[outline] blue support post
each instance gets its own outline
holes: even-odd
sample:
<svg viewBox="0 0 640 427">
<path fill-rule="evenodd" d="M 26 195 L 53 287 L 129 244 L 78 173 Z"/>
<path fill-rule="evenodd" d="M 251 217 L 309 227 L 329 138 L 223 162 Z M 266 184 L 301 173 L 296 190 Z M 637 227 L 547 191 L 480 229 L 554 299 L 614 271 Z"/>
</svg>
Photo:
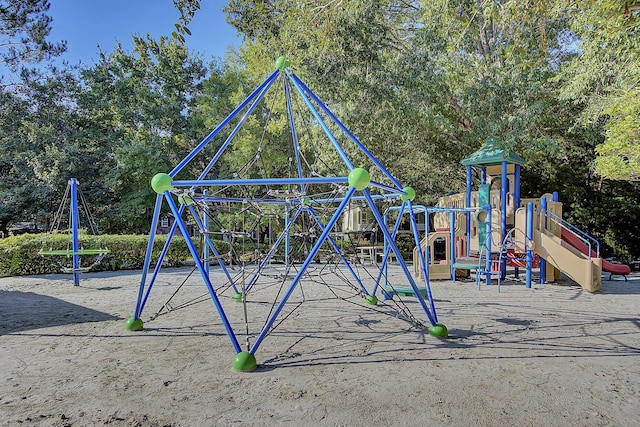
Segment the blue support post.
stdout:
<svg viewBox="0 0 640 427">
<path fill-rule="evenodd" d="M 521 197 L 520 185 L 521 165 L 516 163 L 515 165 L 514 180 L 513 196 L 514 200 L 514 211 L 518 209 L 520 205 Z"/>
<path fill-rule="evenodd" d="M 194 148 L 191 153 L 184 158 L 169 174 L 169 175 L 173 177 L 193 159 L 238 113 L 246 107 L 256 95 L 261 94 L 254 104 L 255 106 L 266 92 L 280 72 L 281 71 L 277 69 L 239 105 L 233 110 L 225 120 L 221 123 Z M 221 153 L 227 148 L 224 144 L 220 149 L 203 174 L 202 178 L 213 165 Z M 248 117 L 249 113 L 245 113 L 245 117 Z"/>
<path fill-rule="evenodd" d="M 203 226 L 203 260 L 206 273 L 209 275 L 210 271 L 209 248 L 207 243 L 209 228 L 209 208 L 207 203 L 203 210 L 203 216 L 202 220 Z M 204 190 L 203 193 L 204 197 L 208 197 L 208 190 Z"/>
<path fill-rule="evenodd" d="M 471 208 L 472 177 L 472 166 L 467 164 L 466 171 L 466 191 L 465 208 Z M 466 218 L 466 230 L 465 234 L 466 248 L 465 255 L 470 257 L 470 240 L 471 218 L 471 212 L 465 212 Z"/>
<path fill-rule="evenodd" d="M 303 89 L 334 122 L 360 149 L 374 164 L 386 177 L 390 179 L 393 184 L 399 189 L 403 188 L 399 182 L 377 159 L 340 121 L 331 111 L 295 74 L 291 74 L 291 78 L 299 92 Z M 303 100 L 307 98 L 303 96 Z"/>
<path fill-rule="evenodd" d="M 533 240 L 533 232 L 534 210 L 534 206 L 532 202 L 528 202 L 526 210 L 526 237 L 525 241 L 526 253 L 526 288 L 531 288 L 532 276 L 533 252 L 531 248 L 531 243 Z"/>
<path fill-rule="evenodd" d="M 73 267 L 73 281 L 75 286 L 79 286 L 80 274 L 80 261 L 78 252 L 79 250 L 78 223 L 79 224 L 77 189 L 78 182 L 75 178 L 71 178 L 69 182 L 71 189 L 71 210 L 70 208 L 71 216 L 72 238 L 72 247 L 73 253 L 72 257 Z"/>
<path fill-rule="evenodd" d="M 146 283 L 146 279 L 151 259 L 155 236 L 159 220 L 163 198 L 162 194 L 158 194 L 156 198 L 156 202 L 150 228 L 150 232 L 141 276 L 140 286 L 137 299 L 136 306 L 132 320 L 139 320 L 143 305 L 143 300 L 144 290 Z M 159 264 L 155 267 L 159 269 Z M 150 288 L 152 285 L 152 281 L 149 286 Z"/>
<path fill-rule="evenodd" d="M 455 282 L 456 278 L 455 270 L 454 265 L 456 260 L 455 241 L 455 212 L 453 209 L 450 213 L 450 256 L 451 264 L 450 268 L 451 276 L 451 280 Z"/>
<path fill-rule="evenodd" d="M 418 288 L 412 275 L 409 271 L 399 249 L 386 228 L 382 228 L 382 232 L 388 237 L 391 248 L 395 254 L 399 264 L 409 283 L 424 312 L 433 326 L 437 326 L 438 320 L 430 288 L 428 281 L 425 282 L 428 297 L 431 308 L 431 310 L 427 305 L 425 300 Z M 368 189 L 362 191 L 378 224 L 383 224 L 384 221 L 373 200 Z M 411 216 L 412 210 L 411 205 L 409 205 L 409 212 Z"/>
<path fill-rule="evenodd" d="M 294 118 L 293 111 L 291 103 L 289 79 L 285 79 L 285 95 L 289 119 L 290 129 L 292 137 L 294 149 L 294 153 L 296 158 L 296 164 L 299 178 L 301 178 L 305 175 L 303 175 L 302 165 L 300 157 L 300 150 L 297 133 L 296 131 Z M 301 182 L 300 187 L 301 193 L 305 194 L 305 184 Z"/>
<path fill-rule="evenodd" d="M 506 219 L 507 215 L 507 195 L 509 188 L 508 189 L 507 168 L 507 162 L 503 160 L 501 171 L 501 224 L 500 245 L 504 241 L 506 236 L 507 230 L 507 223 Z M 506 258 L 501 261 L 500 269 L 501 279 L 504 279 L 506 275 Z"/>
<path fill-rule="evenodd" d="M 324 229 L 294 278 L 282 298 L 273 311 L 249 351 L 251 354 L 255 353 L 266 336 L 294 290 L 305 273 L 309 265 L 317 253 L 326 238 L 337 221 L 340 217 L 345 207 L 356 190 L 354 187 L 350 187 L 346 196 Z"/>
<path fill-rule="evenodd" d="M 197 267 L 213 301 L 222 322 L 237 354 L 242 351 L 235 334 L 219 300 L 217 295 L 200 259 L 197 249 L 192 241 L 187 228 L 176 205 L 173 200 L 170 192 L 165 191 L 164 196 L 169 206 L 192 256 Z"/>
</svg>

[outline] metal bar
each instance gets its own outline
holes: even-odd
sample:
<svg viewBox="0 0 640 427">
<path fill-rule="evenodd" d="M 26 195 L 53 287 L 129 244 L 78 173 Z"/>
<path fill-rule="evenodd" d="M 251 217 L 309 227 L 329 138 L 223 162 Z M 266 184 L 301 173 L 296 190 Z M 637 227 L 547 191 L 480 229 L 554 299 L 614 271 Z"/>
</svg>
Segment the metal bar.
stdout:
<svg viewBox="0 0 640 427">
<path fill-rule="evenodd" d="M 249 352 L 254 355 L 261 343 L 264 339 L 295 288 L 297 286 L 306 270 L 336 222 L 340 217 L 354 192 L 356 191 L 354 187 L 350 187 L 347 195 L 334 214 L 323 231 L 296 275 L 280 301 L 268 319 Z"/>
<path fill-rule="evenodd" d="M 238 106 L 232 111 L 226 119 L 222 122 L 208 135 L 193 149 L 191 153 L 184 158 L 169 174 L 169 175 L 173 177 L 207 145 L 243 108 L 259 93 L 268 85 L 270 86 L 273 81 L 277 76 L 280 70 L 277 69 Z M 221 148 L 218 152 L 225 151 Z"/>
<path fill-rule="evenodd" d="M 170 192 L 165 191 L 164 196 L 174 216 L 179 228 L 190 251 L 196 265 L 207 288 L 229 337 L 236 352 L 236 353 L 240 353 L 242 350 L 237 340 L 236 336 L 228 319 L 220 302 L 212 285 L 208 275 L 204 269 L 197 250 L 190 237 L 186 226 L 179 213 L 179 211 L 174 202 Z"/>
</svg>

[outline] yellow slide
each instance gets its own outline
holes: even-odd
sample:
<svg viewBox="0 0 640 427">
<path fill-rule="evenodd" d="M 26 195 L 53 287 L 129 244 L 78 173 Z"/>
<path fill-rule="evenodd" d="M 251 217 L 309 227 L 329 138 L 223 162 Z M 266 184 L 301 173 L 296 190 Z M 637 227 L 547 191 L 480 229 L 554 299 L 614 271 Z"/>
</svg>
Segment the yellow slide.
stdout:
<svg viewBox="0 0 640 427">
<path fill-rule="evenodd" d="M 560 238 L 547 231 L 534 230 L 533 235 L 535 253 L 580 285 L 588 292 L 597 292 L 601 287 L 602 258 L 590 258 Z"/>
<path fill-rule="evenodd" d="M 567 242 L 562 239 L 560 235 L 555 235 L 551 230 L 534 226 L 533 235 L 533 249 L 536 254 L 577 283 L 585 290 L 589 292 L 597 292 L 601 287 L 602 259 L 588 256 Z M 516 234 L 516 251 L 525 252 L 524 243 L 525 218 L 526 212 L 522 207 L 516 213 L 516 228 L 524 231 Z M 534 213 L 534 225 L 540 224 L 539 215 Z M 556 234 L 561 234 L 559 227 Z"/>
</svg>

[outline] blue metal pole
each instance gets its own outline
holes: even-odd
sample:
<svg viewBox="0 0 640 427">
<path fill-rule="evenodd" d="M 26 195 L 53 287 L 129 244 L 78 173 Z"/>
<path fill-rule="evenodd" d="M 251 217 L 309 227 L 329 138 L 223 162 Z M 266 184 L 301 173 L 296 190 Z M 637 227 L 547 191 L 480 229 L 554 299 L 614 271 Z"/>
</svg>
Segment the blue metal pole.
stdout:
<svg viewBox="0 0 640 427">
<path fill-rule="evenodd" d="M 221 123 L 206 137 L 196 146 L 192 152 L 183 159 L 169 174 L 172 178 L 207 145 L 241 110 L 245 108 L 248 103 L 259 93 L 262 92 L 265 87 L 270 86 L 278 75 L 280 70 L 278 68 L 238 106 L 233 110 L 225 120 Z M 218 153 L 221 154 L 224 150 L 222 146 Z M 264 92 L 260 95 L 263 96 Z"/>
<path fill-rule="evenodd" d="M 290 214 L 291 205 L 287 199 L 285 210 L 285 228 L 286 232 L 285 239 L 285 265 L 288 269 L 290 266 L 289 256 L 290 250 L 290 239 L 289 230 L 291 226 L 289 214 Z M 297 215 L 294 216 L 297 218 Z"/>
<path fill-rule="evenodd" d="M 171 227 L 165 243 L 158 259 L 151 278 L 140 307 L 139 314 L 143 311 L 150 293 L 152 289 L 156 279 L 162 267 L 162 264 L 170 246 L 170 244 L 174 236 L 177 229 L 177 225 L 175 221 Z M 180 208 L 180 214 L 185 209 L 182 205 Z"/>
<path fill-rule="evenodd" d="M 233 289 L 236 294 L 240 292 L 237 288 L 228 270 L 215 246 L 209 237 L 205 233 L 204 238 L 204 247 L 211 250 L 214 254 Z M 191 214 L 200 230 L 205 230 L 204 225 L 201 221 L 196 212 L 192 206 L 188 206 Z M 208 266 L 205 266 L 205 271 L 208 275 L 209 271 Z M 182 214 L 183 207 L 181 205 L 180 210 L 180 214 Z M 208 265 L 208 259 L 207 262 Z"/>
<path fill-rule="evenodd" d="M 490 286 L 491 280 L 491 270 L 492 264 L 491 260 L 492 254 L 492 206 L 488 204 L 487 209 L 487 221 L 485 226 L 486 228 L 486 239 L 483 243 L 486 247 L 485 273 L 486 277 L 486 284 Z"/>
<path fill-rule="evenodd" d="M 342 148 L 329 129 L 313 105 L 305 94 L 303 90 L 300 86 L 300 81 L 294 78 L 291 81 L 312 114 L 316 119 L 321 127 L 348 168 L 350 170 L 354 169 L 353 165 Z"/>
<path fill-rule="evenodd" d="M 266 265 L 274 254 L 278 247 L 289 233 L 290 229 L 290 225 L 295 222 L 301 211 L 299 208 L 294 214 L 291 222 L 286 222 L 285 228 L 281 234 L 276 240 L 271 247 L 269 251 L 265 256 L 259 267 L 252 277 L 248 282 L 247 287 L 247 291 L 257 281 L 258 277 L 262 270 Z M 285 243 L 285 246 L 288 247 L 288 244 Z M 285 214 L 288 215 L 288 210 Z M 285 253 L 287 250 L 285 248 Z"/>
<path fill-rule="evenodd" d="M 300 183 L 317 184 L 343 184 L 348 182 L 348 177 L 320 177 L 298 178 L 267 178 L 245 179 L 231 179 L 209 180 L 176 180 L 172 181 L 172 186 L 175 187 L 212 186 L 254 185 L 287 185 L 291 184 L 295 185 Z"/>
<path fill-rule="evenodd" d="M 465 208 L 471 208 L 472 179 L 472 166 L 467 164 L 466 173 L 466 191 Z M 470 256 L 470 240 L 471 218 L 471 212 L 466 212 L 466 230 L 465 234 L 466 248 L 465 252 L 466 256 Z"/>
<path fill-rule="evenodd" d="M 349 130 L 346 126 L 343 125 L 340 121 L 331 111 L 295 74 L 291 74 L 292 80 L 304 89 L 304 90 L 318 105 L 341 129 L 365 154 L 392 182 L 399 189 L 403 188 L 399 182 L 373 155 Z"/>
<path fill-rule="evenodd" d="M 173 200 L 170 192 L 165 191 L 164 196 L 175 218 L 175 219 L 188 247 L 196 265 L 207 288 L 229 337 L 237 354 L 242 351 L 235 334 L 214 289 L 201 261 L 199 254 L 189 235 L 188 230 L 180 214 L 178 209 Z"/>
<path fill-rule="evenodd" d="M 326 238 L 329 234 L 334 225 L 340 217 L 351 197 L 357 189 L 350 187 L 345 198 L 332 217 L 318 239 L 290 285 L 268 319 L 260 333 L 253 344 L 249 352 L 254 355 L 261 343 L 264 339 L 278 316 L 305 272 Z"/>
<path fill-rule="evenodd" d="M 303 172 L 300 157 L 300 151 L 298 139 L 295 124 L 291 102 L 290 91 L 289 79 L 285 77 L 285 95 L 289 119 L 291 131 L 293 142 L 293 147 L 296 159 L 296 164 L 299 178 L 303 178 Z M 305 184 L 301 182 L 300 186 L 300 190 L 304 195 L 305 191 Z"/>
<path fill-rule="evenodd" d="M 526 251 L 526 288 L 531 288 L 532 276 L 533 250 L 531 248 L 531 243 L 529 243 L 533 241 L 533 226 L 534 206 L 532 202 L 528 202 L 526 210 L 526 237 L 525 241 Z"/>
<path fill-rule="evenodd" d="M 411 226 L 413 233 L 414 239 L 418 248 L 419 259 L 420 265 L 422 269 L 426 291 L 427 297 L 430 304 L 431 311 L 435 314 L 435 307 L 432 296 L 430 286 L 428 267 L 428 262 L 425 258 L 425 254 L 422 252 L 421 247 L 420 237 L 417 228 L 417 223 L 414 211 L 411 200 L 408 200 L 408 210 L 411 220 Z M 428 249 L 426 252 L 428 253 Z"/>
<path fill-rule="evenodd" d="M 207 242 L 208 238 L 209 224 L 209 209 L 208 204 L 205 203 L 203 210 L 203 216 L 202 220 L 203 224 L 203 259 L 206 273 L 209 275 L 210 271 L 209 248 Z M 206 198 L 208 195 L 208 190 L 204 190 L 203 194 Z"/>
<path fill-rule="evenodd" d="M 541 197 L 541 211 L 539 215 L 544 215 L 544 220 L 543 227 L 545 231 L 548 225 L 547 214 L 547 209 L 548 209 L 546 196 Z M 540 258 L 539 262 L 540 274 L 540 284 L 545 284 L 546 280 L 547 267 L 547 263 L 545 259 Z"/>
<path fill-rule="evenodd" d="M 394 239 L 391 239 L 389 232 L 386 228 L 382 228 L 382 232 L 389 238 L 389 244 L 396 256 L 397 260 L 407 279 L 415 295 L 429 320 L 434 327 L 437 323 L 437 316 L 431 296 L 431 292 L 428 281 L 425 283 L 427 290 L 427 295 L 433 311 L 430 310 L 426 303 L 424 298 L 420 292 L 415 281 L 404 260 L 399 249 L 395 243 Z M 368 189 L 364 189 L 363 193 L 368 202 L 370 208 L 378 223 L 383 225 L 384 221 L 373 200 Z"/>
<path fill-rule="evenodd" d="M 73 253 L 72 257 L 73 263 L 73 281 L 75 286 L 79 286 L 80 274 L 80 263 L 78 251 L 79 251 L 78 222 L 79 222 L 78 207 L 77 190 L 78 182 L 75 178 L 71 178 L 69 181 L 71 188 L 71 215 L 72 237 L 72 247 Z"/>
<path fill-rule="evenodd" d="M 451 275 L 451 280 L 455 282 L 456 278 L 454 265 L 456 259 L 455 242 L 455 211 L 451 209 L 450 214 L 450 257 L 451 263 L 450 267 Z"/>
<path fill-rule="evenodd" d="M 142 308 L 143 294 L 146 282 L 146 279 L 150 263 L 153 247 L 155 235 L 160 215 L 163 197 L 160 193 L 156 198 L 156 202 L 152 219 L 149 237 L 141 277 L 140 286 L 133 318 L 135 320 L 139 319 Z M 159 264 L 155 267 L 159 269 Z"/>
<path fill-rule="evenodd" d="M 514 185 L 514 211 L 518 209 L 520 205 L 521 195 L 520 182 L 521 168 L 520 164 L 515 164 Z"/>
<path fill-rule="evenodd" d="M 391 249 L 387 235 L 383 233 L 384 239 L 384 248 L 383 261 L 380 270 L 376 279 L 376 285 L 374 288 L 374 294 L 376 292 L 383 274 L 385 275 L 385 283 L 388 284 L 388 279 L 386 274 L 388 266 L 388 259 Z M 395 238 L 399 229 L 404 211 L 408 202 L 403 202 L 397 210 L 399 211 L 393 229 L 392 233 L 390 233 L 390 238 L 393 239 Z M 386 211 L 383 220 L 384 218 L 384 229 L 388 230 L 387 225 L 387 213 L 391 208 Z M 391 299 L 390 294 L 383 290 L 383 295 L 385 299 Z"/>
<path fill-rule="evenodd" d="M 376 291 L 376 286 L 371 294 L 369 292 L 353 269 L 348 261 L 344 256 L 342 252 L 329 233 L 327 237 L 327 241 L 331 244 L 333 248 L 340 257 L 342 261 L 345 266 L 349 271 L 358 285 L 365 295 L 374 295 Z M 309 206 L 308 210 L 310 214 L 323 232 L 326 226 L 322 224 L 320 220 L 315 213 L 315 211 Z"/>
<path fill-rule="evenodd" d="M 507 171 L 507 162 L 503 160 L 502 164 L 501 177 L 501 224 L 500 245 L 504 241 L 506 236 L 507 230 L 507 194 L 509 190 L 508 186 Z M 506 258 L 501 261 L 500 269 L 501 279 L 504 279 L 506 276 Z"/>
<path fill-rule="evenodd" d="M 249 107 L 245 113 L 241 118 L 231 133 L 220 147 L 217 152 L 204 169 L 199 176 L 199 179 L 203 179 L 209 172 L 217 162 L 227 148 L 230 144 L 233 139 L 237 134 L 253 111 L 260 102 L 268 90 L 270 86 L 273 81 L 268 86 L 264 88 L 257 98 Z"/>
</svg>

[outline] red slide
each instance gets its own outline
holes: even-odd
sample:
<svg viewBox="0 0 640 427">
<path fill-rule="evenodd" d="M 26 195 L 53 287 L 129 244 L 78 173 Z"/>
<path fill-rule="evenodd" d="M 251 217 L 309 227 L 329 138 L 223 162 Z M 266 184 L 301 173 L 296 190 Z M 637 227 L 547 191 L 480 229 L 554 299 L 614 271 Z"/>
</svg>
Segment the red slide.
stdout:
<svg viewBox="0 0 640 427">
<path fill-rule="evenodd" d="M 582 253 L 587 254 L 589 249 L 587 245 L 579 238 L 573 233 L 563 228 L 561 234 L 561 238 L 568 243 L 582 252 Z M 630 274 L 631 270 L 629 266 L 624 264 L 615 264 L 602 259 L 602 270 L 609 273 L 613 274 L 626 276 L 626 275 Z M 595 257 L 596 255 L 595 251 L 591 250 L 591 256 Z"/>
</svg>

